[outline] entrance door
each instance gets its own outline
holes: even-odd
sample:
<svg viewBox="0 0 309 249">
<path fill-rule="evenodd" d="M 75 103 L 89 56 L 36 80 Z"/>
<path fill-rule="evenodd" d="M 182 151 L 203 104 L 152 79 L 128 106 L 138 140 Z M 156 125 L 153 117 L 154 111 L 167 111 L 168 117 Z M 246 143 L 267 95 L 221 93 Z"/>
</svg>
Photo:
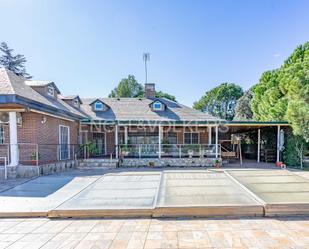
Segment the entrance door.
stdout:
<svg viewBox="0 0 309 249">
<path fill-rule="evenodd" d="M 93 133 L 93 139 L 96 146 L 96 156 L 102 156 L 106 155 L 105 146 L 106 148 L 105 143 L 105 133 Z"/>
<path fill-rule="evenodd" d="M 70 140 L 70 135 L 69 128 L 68 126 L 64 126 L 60 125 L 59 128 L 59 142 L 60 146 L 59 151 L 60 160 L 65 160 L 70 159 L 70 146 L 69 148 Z"/>
</svg>

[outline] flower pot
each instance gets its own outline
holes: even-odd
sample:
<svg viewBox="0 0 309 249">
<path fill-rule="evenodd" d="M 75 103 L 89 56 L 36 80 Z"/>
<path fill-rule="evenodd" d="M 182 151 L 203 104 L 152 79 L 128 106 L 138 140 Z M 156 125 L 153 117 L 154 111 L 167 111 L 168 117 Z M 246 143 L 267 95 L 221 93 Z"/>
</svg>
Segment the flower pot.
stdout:
<svg viewBox="0 0 309 249">
<path fill-rule="evenodd" d="M 214 166 L 216 168 L 220 168 L 220 163 L 215 163 Z"/>
</svg>

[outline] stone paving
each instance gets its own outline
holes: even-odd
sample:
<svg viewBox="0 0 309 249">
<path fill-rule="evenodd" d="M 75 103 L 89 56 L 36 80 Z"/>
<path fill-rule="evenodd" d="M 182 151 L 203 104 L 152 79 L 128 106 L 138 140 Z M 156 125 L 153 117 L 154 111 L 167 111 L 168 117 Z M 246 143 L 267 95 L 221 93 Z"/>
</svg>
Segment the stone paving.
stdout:
<svg viewBox="0 0 309 249">
<path fill-rule="evenodd" d="M 256 219 L 252 218 L 232 219 L 114 219 L 60 220 L 49 220 L 44 218 L 38 219 L 0 219 L 0 248 L 82 248 L 80 249 L 91 248 L 95 249 L 102 248 L 115 249 L 125 248 L 129 249 L 182 248 L 273 248 L 297 248 L 302 249 L 309 248 L 309 217 L 303 217 L 297 218 L 262 218 Z"/>
</svg>

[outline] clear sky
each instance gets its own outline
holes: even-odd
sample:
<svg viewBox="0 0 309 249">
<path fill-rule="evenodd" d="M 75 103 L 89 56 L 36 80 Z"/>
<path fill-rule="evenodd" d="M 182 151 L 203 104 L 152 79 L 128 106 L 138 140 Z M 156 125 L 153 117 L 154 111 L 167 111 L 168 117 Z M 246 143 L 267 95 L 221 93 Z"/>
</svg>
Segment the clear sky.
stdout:
<svg viewBox="0 0 309 249">
<path fill-rule="evenodd" d="M 151 60 L 149 66 L 149 82 L 155 82 L 157 89 L 175 95 L 179 101 L 190 106 L 208 90 L 222 82 L 233 82 L 242 86 L 245 90 L 257 82 L 263 71 L 279 67 L 296 46 L 309 40 L 309 0 L 258 0 L 254 1 L 244 0 L 183 1 L 175 0 L 152 1 L 148 0 L 133 1 L 127 0 L 113 0 L 109 1 L 97 0 L 0 0 L 0 41 L 5 41 L 19 53 L 24 54 L 28 61 L 26 65 L 29 73 L 34 75 L 34 79 L 54 81 L 64 95 L 78 94 L 82 97 L 106 97 L 121 79 L 129 74 L 134 74 L 140 83 L 144 83 L 144 68 L 141 54 L 146 51 L 151 53 Z"/>
</svg>

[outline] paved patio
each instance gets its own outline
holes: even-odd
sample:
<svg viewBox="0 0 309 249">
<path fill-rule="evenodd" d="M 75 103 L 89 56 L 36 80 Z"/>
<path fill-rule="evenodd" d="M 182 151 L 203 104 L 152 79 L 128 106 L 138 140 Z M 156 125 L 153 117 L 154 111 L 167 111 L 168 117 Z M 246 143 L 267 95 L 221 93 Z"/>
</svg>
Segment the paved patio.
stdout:
<svg viewBox="0 0 309 249">
<path fill-rule="evenodd" d="M 96 249 L 100 248 L 117 249 L 125 248 L 130 249 L 138 249 L 187 248 L 191 249 L 196 248 L 284 248 L 297 248 L 301 249 L 309 248 L 309 217 L 304 217 L 300 218 L 283 218 L 279 219 L 267 218 L 217 219 L 99 219 L 77 220 L 68 219 L 64 220 L 49 220 L 44 218 L 38 219 L 0 219 L 0 248 L 49 248 L 53 249 L 60 248 L 79 248 L 83 249 L 90 248 Z"/>
</svg>

